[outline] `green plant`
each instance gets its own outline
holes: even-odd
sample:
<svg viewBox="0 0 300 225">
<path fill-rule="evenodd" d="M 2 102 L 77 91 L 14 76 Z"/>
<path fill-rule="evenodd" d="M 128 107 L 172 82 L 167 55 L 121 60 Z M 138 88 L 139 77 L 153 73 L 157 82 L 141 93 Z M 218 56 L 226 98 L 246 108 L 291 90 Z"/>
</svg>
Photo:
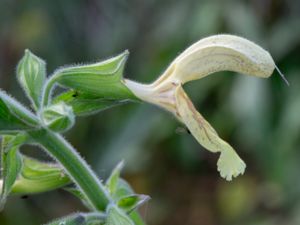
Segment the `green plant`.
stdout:
<svg viewBox="0 0 300 225">
<path fill-rule="evenodd" d="M 17 76 L 18 80 L 31 102 L 33 111 L 25 107 L 0 89 L 0 134 L 2 138 L 1 163 L 2 172 L 1 187 L 1 208 L 9 194 L 32 194 L 62 188 L 78 197 L 90 211 L 90 213 L 77 213 L 48 224 L 102 224 L 111 225 L 144 224 L 136 209 L 150 198 L 148 196 L 135 194 L 127 182 L 119 176 L 124 163 L 118 164 L 104 184 L 101 182 L 77 152 L 63 137 L 60 133 L 64 132 L 71 128 L 74 124 L 76 116 L 85 116 L 100 112 L 110 107 L 128 102 L 138 102 L 145 101 L 159 106 L 175 115 L 179 121 L 185 124 L 199 143 L 212 152 L 221 152 L 218 166 L 221 176 L 229 180 L 243 173 L 245 169 L 245 164 L 229 144 L 221 139 L 216 132 L 195 108 L 184 91 L 182 85 L 189 81 L 201 78 L 217 71 L 228 70 L 260 77 L 269 77 L 276 66 L 269 53 L 250 41 L 242 38 L 230 35 L 217 35 L 199 41 L 186 50 L 173 61 L 164 74 L 151 84 L 147 85 L 128 80 L 123 78 L 123 71 L 128 55 L 127 51 L 117 56 L 98 63 L 78 66 L 64 67 L 57 70 L 47 80 L 45 62 L 27 50 L 17 68 Z M 57 163 L 41 162 L 36 159 L 30 158 L 20 153 L 19 149 L 23 144 L 35 145 L 39 146 L 55 159 Z M 56 96 L 52 96 L 52 91 L 56 85 L 64 87 L 64 91 Z"/>
</svg>

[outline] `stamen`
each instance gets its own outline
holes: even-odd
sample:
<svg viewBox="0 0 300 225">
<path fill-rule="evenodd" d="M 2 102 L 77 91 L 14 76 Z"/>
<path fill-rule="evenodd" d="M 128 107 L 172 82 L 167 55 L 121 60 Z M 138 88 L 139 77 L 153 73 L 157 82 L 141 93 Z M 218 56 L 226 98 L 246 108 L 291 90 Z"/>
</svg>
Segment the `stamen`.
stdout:
<svg viewBox="0 0 300 225">
<path fill-rule="evenodd" d="M 275 65 L 275 67 L 277 71 L 281 77 L 285 82 L 287 85 L 287 86 L 291 86 L 290 85 L 284 74 L 280 71 L 278 67 Z"/>
</svg>

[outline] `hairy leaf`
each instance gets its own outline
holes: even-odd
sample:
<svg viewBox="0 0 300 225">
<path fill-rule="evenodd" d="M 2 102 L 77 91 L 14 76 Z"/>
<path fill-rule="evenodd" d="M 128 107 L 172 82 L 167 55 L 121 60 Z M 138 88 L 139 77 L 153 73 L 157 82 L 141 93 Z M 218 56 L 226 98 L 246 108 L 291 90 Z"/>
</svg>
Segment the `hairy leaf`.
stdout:
<svg viewBox="0 0 300 225">
<path fill-rule="evenodd" d="M 0 90 L 0 131 L 4 132 L 7 131 L 22 130 L 31 129 L 38 126 L 38 122 L 34 115 L 24 107 L 15 100 L 7 95 L 7 94 Z"/>
</svg>

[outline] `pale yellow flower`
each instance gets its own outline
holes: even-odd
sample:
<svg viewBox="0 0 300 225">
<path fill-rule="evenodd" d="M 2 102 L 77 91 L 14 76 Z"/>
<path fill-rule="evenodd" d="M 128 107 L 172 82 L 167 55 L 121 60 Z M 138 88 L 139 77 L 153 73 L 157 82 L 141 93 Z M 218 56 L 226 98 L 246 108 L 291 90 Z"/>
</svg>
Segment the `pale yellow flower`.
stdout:
<svg viewBox="0 0 300 225">
<path fill-rule="evenodd" d="M 195 108 L 193 104 L 181 86 L 188 81 L 200 79 L 215 72 L 227 70 L 264 78 L 269 77 L 273 72 L 276 66 L 272 58 L 269 53 L 257 45 L 243 38 L 231 35 L 216 35 L 201 40 L 191 46 L 176 58 L 159 78 L 151 84 L 147 85 L 128 80 L 124 81 L 128 88 L 139 98 L 144 101 L 160 106 L 173 114 L 180 121 L 185 124 L 195 138 L 203 147 L 212 152 L 220 152 L 220 156 L 217 165 L 221 176 L 227 180 L 231 180 L 232 178 L 244 173 L 246 165 L 229 144 L 220 138 L 214 129 L 202 116 Z"/>
</svg>

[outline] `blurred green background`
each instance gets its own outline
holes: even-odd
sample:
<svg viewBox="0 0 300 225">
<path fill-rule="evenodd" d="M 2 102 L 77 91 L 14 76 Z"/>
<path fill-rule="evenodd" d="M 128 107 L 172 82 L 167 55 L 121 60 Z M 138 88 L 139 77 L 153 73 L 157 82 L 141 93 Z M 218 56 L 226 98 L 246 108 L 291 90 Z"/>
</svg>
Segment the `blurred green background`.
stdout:
<svg viewBox="0 0 300 225">
<path fill-rule="evenodd" d="M 215 128 L 223 138 L 232 144 L 247 164 L 246 174 L 229 183 L 221 179 L 216 168 L 217 155 L 206 152 L 189 133 L 177 132 L 183 126 L 167 113 L 150 105 L 129 104 L 107 110 L 100 114 L 77 120 L 76 127 L 66 134 L 67 138 L 81 153 L 101 178 L 105 178 L 120 159 L 126 160 L 124 175 L 137 192 L 150 195 L 153 199 L 140 211 L 149 225 L 275 225 L 279 224 L 292 225 L 300 224 L 300 37 L 300 2 L 293 0 L 257 0 L 241 1 L 187 0 L 183 1 L 161 0 L 85 0 L 54 0 L 34 1 L 0 0 L 0 87 L 24 102 L 29 103 L 15 80 L 15 67 L 27 47 L 46 61 L 49 74 L 62 65 L 97 61 L 129 49 L 131 53 L 125 72 L 125 77 L 143 82 L 149 82 L 155 79 L 179 53 L 195 41 L 212 34 L 225 33 L 237 34 L 254 41 L 269 51 L 279 67 L 286 75 L 291 84 L 288 88 L 276 73 L 268 80 L 225 72 L 219 73 L 184 86 L 198 109 Z M 33 196 L 18 196 L 10 197 L 5 209 L 0 215 L 0 225 L 37 225 L 75 211 L 85 210 L 81 203 L 64 191 L 54 191 Z M 24 148 L 23 152 L 43 158 L 48 158 L 37 149 Z"/>
</svg>

